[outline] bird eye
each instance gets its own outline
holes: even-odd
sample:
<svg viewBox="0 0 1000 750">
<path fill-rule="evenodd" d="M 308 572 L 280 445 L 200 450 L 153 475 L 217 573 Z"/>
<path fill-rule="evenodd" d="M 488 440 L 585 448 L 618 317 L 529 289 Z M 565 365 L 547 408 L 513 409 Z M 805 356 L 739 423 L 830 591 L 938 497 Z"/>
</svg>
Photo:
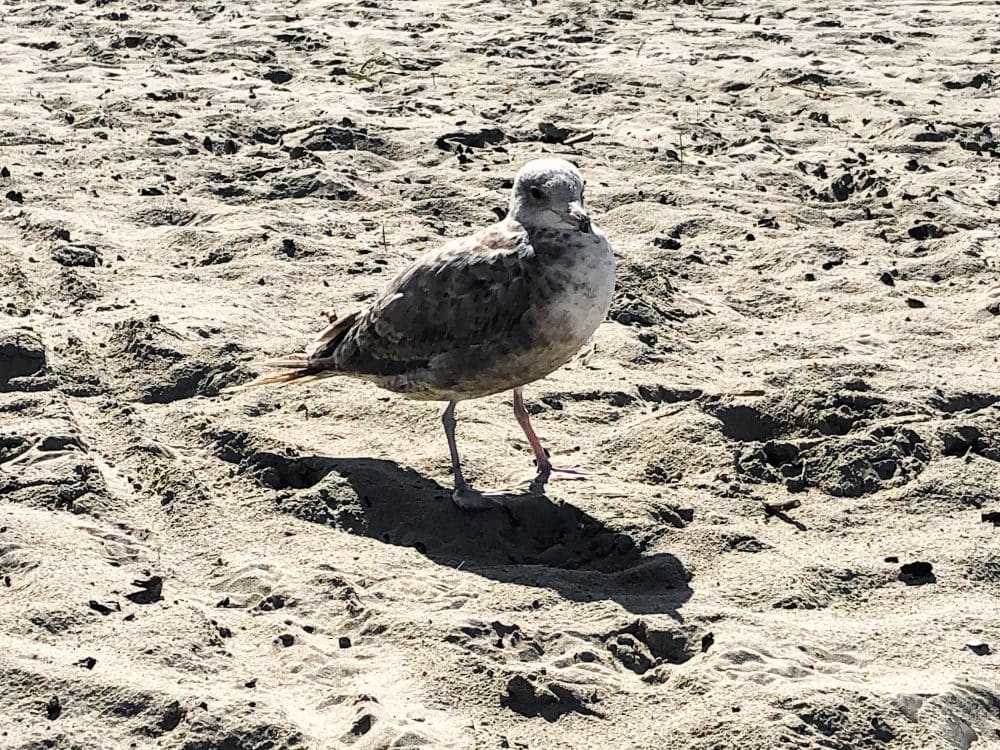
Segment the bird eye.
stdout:
<svg viewBox="0 0 1000 750">
<path fill-rule="evenodd" d="M 530 187 L 529 192 L 530 196 L 535 200 L 540 201 L 544 198 L 544 193 L 540 188 L 536 187 Z"/>
</svg>

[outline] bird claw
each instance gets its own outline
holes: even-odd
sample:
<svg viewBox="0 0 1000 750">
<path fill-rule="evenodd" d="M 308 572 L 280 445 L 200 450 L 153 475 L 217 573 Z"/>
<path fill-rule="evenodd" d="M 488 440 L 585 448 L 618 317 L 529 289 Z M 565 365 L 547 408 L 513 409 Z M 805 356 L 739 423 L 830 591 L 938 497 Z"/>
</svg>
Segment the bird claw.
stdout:
<svg viewBox="0 0 1000 750">
<path fill-rule="evenodd" d="M 537 479 L 543 478 L 547 481 L 557 480 L 576 481 L 588 480 L 592 477 L 592 473 L 584 469 L 576 467 L 566 468 L 560 468 L 550 467 L 547 471 L 539 472 Z"/>
<path fill-rule="evenodd" d="M 593 476 L 592 472 L 578 467 L 566 468 L 556 468 L 551 466 L 546 469 L 538 472 L 535 476 L 529 478 L 522 482 L 521 486 L 533 493 L 543 492 L 545 487 L 549 481 L 581 481 L 590 480 Z"/>
</svg>

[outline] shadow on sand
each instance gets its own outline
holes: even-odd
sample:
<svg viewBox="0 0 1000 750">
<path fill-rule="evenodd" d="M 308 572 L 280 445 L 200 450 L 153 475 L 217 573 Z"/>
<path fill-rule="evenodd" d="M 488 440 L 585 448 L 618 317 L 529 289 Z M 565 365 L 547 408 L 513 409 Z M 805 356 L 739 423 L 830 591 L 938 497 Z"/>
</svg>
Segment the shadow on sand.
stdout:
<svg viewBox="0 0 1000 750">
<path fill-rule="evenodd" d="M 675 556 L 668 554 L 645 555 L 630 535 L 613 529 L 571 504 L 550 500 L 542 491 L 504 496 L 502 509 L 465 512 L 450 501 L 451 490 L 391 461 L 363 458 L 340 458 L 286 455 L 249 448 L 238 436 L 222 437 L 217 454 L 263 485 L 278 490 L 296 490 L 279 494 L 279 508 L 303 520 L 329 525 L 388 543 L 411 547 L 437 563 L 500 581 L 528 586 L 549 588 L 574 601 L 614 600 L 635 614 L 665 613 L 680 621 L 679 608 L 691 597 L 690 574 Z"/>
</svg>

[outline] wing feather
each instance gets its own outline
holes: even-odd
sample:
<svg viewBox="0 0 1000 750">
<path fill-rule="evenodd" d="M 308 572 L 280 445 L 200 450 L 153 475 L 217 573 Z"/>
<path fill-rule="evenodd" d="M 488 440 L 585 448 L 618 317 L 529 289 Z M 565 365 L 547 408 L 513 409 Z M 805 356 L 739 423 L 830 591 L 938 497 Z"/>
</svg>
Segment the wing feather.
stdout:
<svg viewBox="0 0 1000 750">
<path fill-rule="evenodd" d="M 489 228 L 423 256 L 393 282 L 362 316 L 337 347 L 342 368 L 386 374 L 400 372 L 402 368 L 423 366 L 436 356 L 470 350 L 516 335 L 523 326 L 531 305 L 531 280 L 537 272 L 537 259 L 524 231 L 517 224 L 503 223 Z"/>
<path fill-rule="evenodd" d="M 360 312 L 356 311 L 345 316 L 332 320 L 329 326 L 317 336 L 315 340 L 306 348 L 305 355 L 308 360 L 315 360 L 330 356 L 334 352 L 339 341 L 360 317 Z"/>
</svg>

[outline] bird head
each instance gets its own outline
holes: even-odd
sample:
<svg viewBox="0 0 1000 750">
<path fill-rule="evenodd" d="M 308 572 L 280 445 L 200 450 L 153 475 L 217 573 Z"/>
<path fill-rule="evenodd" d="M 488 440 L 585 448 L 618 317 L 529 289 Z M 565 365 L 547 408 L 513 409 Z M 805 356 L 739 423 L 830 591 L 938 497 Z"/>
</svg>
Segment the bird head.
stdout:
<svg viewBox="0 0 1000 750">
<path fill-rule="evenodd" d="M 577 167 L 565 160 L 556 158 L 544 158 L 528 162 L 517 173 L 512 191 L 509 215 L 529 230 L 545 228 L 568 231 L 577 231 L 590 234 L 592 230 L 590 219 L 584 205 L 584 181 Z"/>
</svg>

